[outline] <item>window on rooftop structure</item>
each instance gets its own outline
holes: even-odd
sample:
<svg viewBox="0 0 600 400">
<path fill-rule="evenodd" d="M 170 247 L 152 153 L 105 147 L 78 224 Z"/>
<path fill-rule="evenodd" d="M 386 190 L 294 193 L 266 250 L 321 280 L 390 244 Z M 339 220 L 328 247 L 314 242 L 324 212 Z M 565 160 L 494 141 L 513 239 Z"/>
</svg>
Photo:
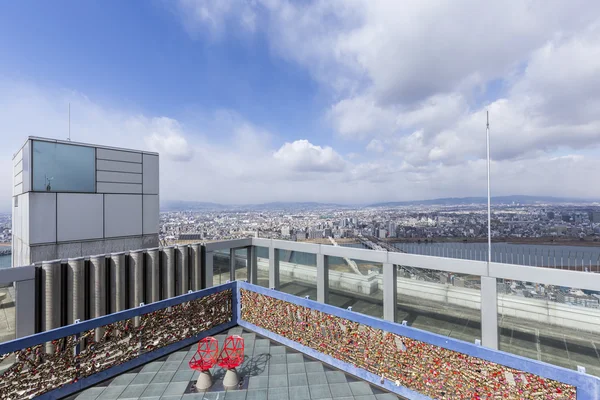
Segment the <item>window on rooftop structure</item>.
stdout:
<svg viewBox="0 0 600 400">
<path fill-rule="evenodd" d="M 95 192 L 95 149 L 91 147 L 64 144 L 40 141 L 33 141 L 33 159 L 32 163 L 33 173 L 33 190 L 51 192 Z"/>
</svg>

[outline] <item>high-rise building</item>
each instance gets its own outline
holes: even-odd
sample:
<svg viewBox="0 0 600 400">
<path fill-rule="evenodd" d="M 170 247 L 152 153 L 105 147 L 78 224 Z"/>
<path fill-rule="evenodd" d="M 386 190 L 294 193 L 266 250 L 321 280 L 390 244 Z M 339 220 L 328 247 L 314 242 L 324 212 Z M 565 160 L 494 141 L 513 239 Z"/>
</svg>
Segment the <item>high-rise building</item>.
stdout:
<svg viewBox="0 0 600 400">
<path fill-rule="evenodd" d="M 600 223 L 600 211 L 593 211 L 589 213 L 589 216 L 590 222 L 595 223 Z"/>
<path fill-rule="evenodd" d="M 389 237 L 396 237 L 396 224 L 392 221 L 391 220 L 388 224 L 388 227 Z"/>
<path fill-rule="evenodd" d="M 13 194 L 12 221 L 13 233 L 12 254 L 13 266 L 27 265 L 39 261 L 83 256 L 158 246 L 159 212 L 159 155 L 154 153 L 41 138 L 30 137 L 13 157 Z"/>
</svg>

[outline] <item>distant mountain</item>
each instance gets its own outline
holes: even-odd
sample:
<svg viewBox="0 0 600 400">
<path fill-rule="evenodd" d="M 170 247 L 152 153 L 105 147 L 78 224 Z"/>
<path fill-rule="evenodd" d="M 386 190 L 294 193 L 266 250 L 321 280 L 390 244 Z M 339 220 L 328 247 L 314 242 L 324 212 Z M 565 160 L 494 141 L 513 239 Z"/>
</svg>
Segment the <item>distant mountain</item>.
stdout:
<svg viewBox="0 0 600 400">
<path fill-rule="evenodd" d="M 295 211 L 306 210 L 355 208 L 366 207 L 396 207 L 400 206 L 433 205 L 455 206 L 462 205 L 471 205 L 475 204 L 482 205 L 487 203 L 487 197 L 464 197 L 462 198 L 444 198 L 424 200 L 392 202 L 385 202 L 366 205 L 347 205 L 331 203 L 305 202 L 275 202 L 256 204 L 230 205 L 208 202 L 186 201 L 172 201 L 161 204 L 161 211 L 241 211 L 282 210 Z M 511 196 L 500 196 L 492 197 L 492 204 L 510 204 L 514 203 L 525 204 L 588 204 L 595 201 L 585 199 L 565 198 L 546 196 L 535 196 L 513 195 Z"/>
<path fill-rule="evenodd" d="M 493 196 L 490 201 L 494 204 L 510 204 L 514 203 L 525 204 L 540 204 L 589 203 L 594 202 L 594 200 L 585 199 L 567 198 L 543 196 L 510 195 L 512 196 Z M 464 197 L 462 198 L 444 198 L 425 200 L 377 203 L 369 205 L 369 207 L 392 207 L 418 205 L 445 205 L 449 206 L 456 205 L 487 204 L 487 197 Z"/>
<path fill-rule="evenodd" d="M 263 210 L 303 210 L 310 209 L 333 208 L 347 208 L 347 205 L 312 202 L 276 202 L 257 204 L 233 205 L 228 205 L 206 202 L 184 201 L 172 201 L 161 204 L 161 211 L 224 211 Z"/>
<path fill-rule="evenodd" d="M 163 203 L 160 207 L 161 211 L 203 211 L 226 210 L 232 207 L 220 204 L 207 202 L 187 201 L 170 201 Z"/>
</svg>

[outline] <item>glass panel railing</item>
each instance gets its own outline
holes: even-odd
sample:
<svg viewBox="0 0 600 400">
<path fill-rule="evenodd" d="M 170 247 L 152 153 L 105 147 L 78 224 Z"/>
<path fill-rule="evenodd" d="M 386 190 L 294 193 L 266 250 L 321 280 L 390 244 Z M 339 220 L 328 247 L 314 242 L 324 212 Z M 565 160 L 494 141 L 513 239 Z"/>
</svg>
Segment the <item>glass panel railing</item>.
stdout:
<svg viewBox="0 0 600 400">
<path fill-rule="evenodd" d="M 235 249 L 235 265 L 234 274 L 235 280 L 244 280 L 244 281 L 249 279 L 247 269 L 247 250 L 244 248 L 240 249 Z"/>
<path fill-rule="evenodd" d="M 343 308 L 351 306 L 353 311 L 379 318 L 383 317 L 382 267 L 382 263 L 373 262 L 339 257 L 326 256 L 325 260 L 328 266 L 329 282 L 328 304 L 334 305 Z"/>
<path fill-rule="evenodd" d="M 406 321 L 409 326 L 470 342 L 481 339 L 481 280 L 479 276 L 467 275 L 435 270 L 421 269 L 410 267 L 398 266 L 397 277 L 397 322 Z"/>
<path fill-rule="evenodd" d="M 313 301 L 317 299 L 316 277 L 317 272 L 316 265 L 316 254 L 284 250 L 279 250 L 280 291 L 302 297 L 309 296 Z"/>
<path fill-rule="evenodd" d="M 214 251 L 213 256 L 213 284 L 216 285 L 224 283 L 230 280 L 230 259 L 229 248 L 224 250 L 218 250 Z"/>
<path fill-rule="evenodd" d="M 508 352 L 572 369 L 583 365 L 589 373 L 600 377 L 600 359 L 598 352 L 600 329 L 600 291 L 581 290 L 576 288 L 548 285 L 524 281 L 498 280 L 498 320 L 500 331 L 499 348 Z"/>
<path fill-rule="evenodd" d="M 269 248 L 267 247 L 255 246 L 255 248 L 257 259 L 257 285 L 264 287 L 269 287 Z"/>
<path fill-rule="evenodd" d="M 5 285 L 0 285 L 0 343 L 15 339 L 16 314 L 15 301 L 15 293 L 13 284 L 9 284 Z"/>
</svg>

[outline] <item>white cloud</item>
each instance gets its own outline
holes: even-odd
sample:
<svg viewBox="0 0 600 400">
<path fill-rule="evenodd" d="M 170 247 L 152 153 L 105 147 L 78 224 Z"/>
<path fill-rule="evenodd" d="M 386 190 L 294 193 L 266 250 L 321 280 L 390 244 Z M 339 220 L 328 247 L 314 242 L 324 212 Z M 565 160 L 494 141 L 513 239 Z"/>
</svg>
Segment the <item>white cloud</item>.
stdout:
<svg viewBox="0 0 600 400">
<path fill-rule="evenodd" d="M 330 172 L 342 172 L 346 167 L 346 163 L 342 157 L 330 147 L 323 147 L 311 144 L 308 140 L 297 140 L 291 143 L 286 143 L 273 154 L 274 159 L 281 163 L 284 166 L 296 172 L 319 172 L 323 173 Z"/>
<path fill-rule="evenodd" d="M 180 124 L 175 120 L 165 117 L 155 118 L 149 121 L 150 135 L 145 137 L 145 141 L 148 147 L 152 150 L 170 158 L 171 160 L 184 162 L 192 159 L 193 155 L 193 150 L 189 145 L 187 139 L 181 134 L 182 130 Z"/>
<path fill-rule="evenodd" d="M 176 3 L 167 3 L 168 7 L 175 5 L 175 11 L 180 17 L 189 33 L 195 36 L 200 34 L 206 32 L 216 38 L 222 36 L 228 23 L 237 25 L 244 31 L 248 31 L 253 32 L 256 27 L 256 19 L 255 2 L 251 0 L 180 0 Z"/>
<path fill-rule="evenodd" d="M 382 153 L 385 151 L 385 147 L 383 142 L 381 140 L 377 139 L 372 139 L 369 143 L 366 148 L 367 151 L 369 151 L 377 153 Z"/>
</svg>

